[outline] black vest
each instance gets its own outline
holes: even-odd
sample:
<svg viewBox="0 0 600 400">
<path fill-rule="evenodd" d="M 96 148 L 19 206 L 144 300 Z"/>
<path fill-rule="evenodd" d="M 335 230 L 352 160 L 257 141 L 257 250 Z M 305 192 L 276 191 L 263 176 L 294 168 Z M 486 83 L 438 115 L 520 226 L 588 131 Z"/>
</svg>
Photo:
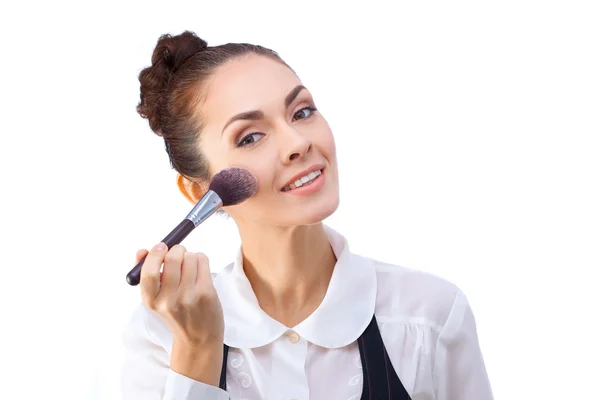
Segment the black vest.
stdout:
<svg viewBox="0 0 600 400">
<path fill-rule="evenodd" d="M 390 361 L 378 328 L 377 322 L 374 315 L 369 325 L 363 333 L 358 339 L 358 343 L 363 370 L 363 388 L 361 400 L 411 400 L 411 399 L 397 375 Z M 226 373 L 227 359 L 229 347 L 225 344 L 224 349 L 224 355 L 219 388 L 226 390 Z"/>
</svg>

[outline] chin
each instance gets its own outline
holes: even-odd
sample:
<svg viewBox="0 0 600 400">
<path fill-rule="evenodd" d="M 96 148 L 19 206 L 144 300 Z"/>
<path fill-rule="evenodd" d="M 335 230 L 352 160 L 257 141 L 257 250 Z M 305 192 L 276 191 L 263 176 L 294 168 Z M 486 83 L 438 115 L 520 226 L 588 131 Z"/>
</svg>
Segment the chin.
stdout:
<svg viewBox="0 0 600 400">
<path fill-rule="evenodd" d="M 318 224 L 322 222 L 327 218 L 331 216 L 337 209 L 339 204 L 339 196 L 335 196 L 335 198 L 330 198 L 325 202 L 321 202 L 321 204 L 316 204 L 313 206 L 304 208 L 302 211 L 295 214 L 296 216 L 295 221 L 290 225 L 311 225 Z"/>
</svg>

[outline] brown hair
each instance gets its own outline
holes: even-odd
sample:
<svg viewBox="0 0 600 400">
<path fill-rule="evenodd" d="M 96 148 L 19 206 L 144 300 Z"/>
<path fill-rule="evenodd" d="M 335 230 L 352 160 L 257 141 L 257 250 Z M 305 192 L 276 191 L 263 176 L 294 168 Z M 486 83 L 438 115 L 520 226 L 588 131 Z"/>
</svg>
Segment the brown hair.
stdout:
<svg viewBox="0 0 600 400">
<path fill-rule="evenodd" d="M 139 75 L 140 87 L 140 102 L 137 107 L 138 113 L 149 121 L 150 128 L 158 135 L 163 137 L 172 167 L 183 176 L 195 181 L 206 181 L 210 179 L 207 162 L 199 151 L 198 142 L 203 125 L 202 119 L 197 110 L 205 82 L 217 68 L 230 61 L 252 53 L 265 56 L 287 65 L 276 52 L 261 46 L 244 43 L 232 43 L 211 47 L 193 32 L 186 31 L 174 37 L 168 34 L 160 36 L 152 55 L 152 65 L 142 70 Z"/>
</svg>

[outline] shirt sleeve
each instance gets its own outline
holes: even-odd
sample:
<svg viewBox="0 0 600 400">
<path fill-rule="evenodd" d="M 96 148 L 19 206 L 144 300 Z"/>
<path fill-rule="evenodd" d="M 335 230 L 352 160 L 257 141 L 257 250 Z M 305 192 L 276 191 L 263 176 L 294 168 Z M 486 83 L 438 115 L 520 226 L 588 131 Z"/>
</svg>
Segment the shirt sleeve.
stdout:
<svg viewBox="0 0 600 400">
<path fill-rule="evenodd" d="M 494 400 L 491 388 L 478 341 L 474 316 L 466 298 L 462 291 L 458 290 L 447 320 L 439 334 L 435 352 L 434 373 L 436 400 Z"/>
<path fill-rule="evenodd" d="M 230 398 L 227 392 L 217 387 L 193 380 L 170 369 L 169 352 L 155 340 L 148 330 L 147 320 L 149 311 L 141 304 L 134 312 L 132 317 L 123 329 L 122 334 L 123 343 L 125 348 L 125 356 L 121 368 L 121 391 L 123 400 L 140 400 L 229 400 Z"/>
</svg>

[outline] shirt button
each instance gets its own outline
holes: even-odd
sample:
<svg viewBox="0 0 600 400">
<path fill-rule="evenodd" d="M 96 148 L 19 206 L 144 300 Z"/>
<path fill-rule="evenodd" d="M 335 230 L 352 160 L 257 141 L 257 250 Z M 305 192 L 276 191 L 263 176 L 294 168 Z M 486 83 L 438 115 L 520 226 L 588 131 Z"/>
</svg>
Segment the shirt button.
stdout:
<svg viewBox="0 0 600 400">
<path fill-rule="evenodd" d="M 295 344 L 299 341 L 300 337 L 299 336 L 296 332 L 291 331 L 287 333 L 287 336 L 290 343 Z M 294 400 L 293 398 L 292 400 Z"/>
</svg>

